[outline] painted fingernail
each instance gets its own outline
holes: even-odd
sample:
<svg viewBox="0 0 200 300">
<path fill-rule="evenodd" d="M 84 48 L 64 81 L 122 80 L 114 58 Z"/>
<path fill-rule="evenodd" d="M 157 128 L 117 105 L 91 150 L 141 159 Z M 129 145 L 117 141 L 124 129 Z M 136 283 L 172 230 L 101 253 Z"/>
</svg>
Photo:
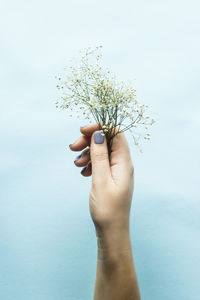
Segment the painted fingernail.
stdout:
<svg viewBox="0 0 200 300">
<path fill-rule="evenodd" d="M 80 159 L 82 155 L 81 154 L 77 156 L 74 161 L 75 162 Z"/>
<path fill-rule="evenodd" d="M 83 173 L 87 168 L 87 166 L 83 168 L 81 172 L 82 176 L 83 174 Z"/>
<path fill-rule="evenodd" d="M 71 148 L 71 145 L 73 144 L 69 144 L 69 148 Z"/>
<path fill-rule="evenodd" d="M 104 142 L 104 135 L 101 134 L 101 132 L 96 132 L 94 135 L 94 140 L 96 144 L 103 144 Z"/>
</svg>

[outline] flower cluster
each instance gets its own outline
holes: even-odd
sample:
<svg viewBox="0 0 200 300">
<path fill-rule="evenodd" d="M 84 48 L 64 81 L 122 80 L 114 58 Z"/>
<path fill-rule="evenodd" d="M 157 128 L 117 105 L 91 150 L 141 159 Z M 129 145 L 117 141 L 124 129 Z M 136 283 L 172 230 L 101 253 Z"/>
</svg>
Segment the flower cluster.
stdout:
<svg viewBox="0 0 200 300">
<path fill-rule="evenodd" d="M 138 145 L 141 134 L 137 131 L 135 129 L 142 125 L 147 130 L 155 121 L 145 114 L 145 110 L 149 106 L 139 103 L 136 97 L 136 89 L 130 84 L 125 84 L 125 82 L 118 82 L 115 76 L 112 75 L 108 69 L 103 69 L 100 64 L 102 46 L 99 46 L 93 49 L 89 46 L 86 50 L 81 50 L 81 58 L 79 63 L 70 65 L 70 73 L 62 79 L 59 75 L 57 88 L 62 92 L 60 101 L 56 101 L 56 107 L 71 110 L 70 117 L 76 110 L 76 117 L 80 118 L 82 116 L 90 123 L 95 122 L 99 124 L 99 128 L 106 137 L 109 149 L 111 149 L 112 140 L 115 135 L 128 130 L 132 133 L 135 145 Z M 150 138 L 150 132 L 142 136 L 148 141 Z"/>
</svg>

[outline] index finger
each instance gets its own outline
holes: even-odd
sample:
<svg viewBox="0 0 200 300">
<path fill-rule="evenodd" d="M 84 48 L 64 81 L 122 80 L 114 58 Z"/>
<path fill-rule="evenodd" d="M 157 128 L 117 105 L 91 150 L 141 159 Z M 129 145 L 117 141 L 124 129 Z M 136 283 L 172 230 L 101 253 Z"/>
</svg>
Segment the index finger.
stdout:
<svg viewBox="0 0 200 300">
<path fill-rule="evenodd" d="M 81 127 L 80 128 L 81 133 L 89 137 L 93 134 L 94 131 L 98 131 L 100 128 L 99 129 L 99 124 L 95 123 L 94 123 L 92 124 L 91 124 Z"/>
</svg>

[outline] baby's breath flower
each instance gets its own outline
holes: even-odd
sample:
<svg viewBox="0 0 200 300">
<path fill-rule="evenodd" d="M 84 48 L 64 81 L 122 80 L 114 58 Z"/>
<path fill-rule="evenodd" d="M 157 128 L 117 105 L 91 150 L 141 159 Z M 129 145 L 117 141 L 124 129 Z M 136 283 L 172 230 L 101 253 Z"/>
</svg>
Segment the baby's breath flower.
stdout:
<svg viewBox="0 0 200 300">
<path fill-rule="evenodd" d="M 100 61 L 102 57 L 100 51 L 102 47 L 101 45 L 93 49 L 89 47 L 80 51 L 81 55 L 80 64 L 69 66 L 70 73 L 62 79 L 62 76 L 57 76 L 58 81 L 57 88 L 62 91 L 60 99 L 62 101 L 56 101 L 56 107 L 59 107 L 63 109 L 70 109 L 70 116 L 74 116 L 71 111 L 76 112 L 76 117 L 80 118 L 82 116 L 91 123 L 94 121 L 99 124 L 99 128 L 106 137 L 108 145 L 109 153 L 111 150 L 111 146 L 113 137 L 121 132 L 129 130 L 132 134 L 135 146 L 139 144 L 138 140 L 142 135 L 131 130 L 142 126 L 146 129 L 155 122 L 149 115 L 144 115 L 146 109 L 148 105 L 139 103 L 136 97 L 136 91 L 132 84 L 127 84 L 123 81 L 119 82 L 114 75 L 111 75 L 109 70 L 101 68 Z M 148 132 L 144 137 L 144 139 L 149 140 L 151 135 Z"/>
</svg>

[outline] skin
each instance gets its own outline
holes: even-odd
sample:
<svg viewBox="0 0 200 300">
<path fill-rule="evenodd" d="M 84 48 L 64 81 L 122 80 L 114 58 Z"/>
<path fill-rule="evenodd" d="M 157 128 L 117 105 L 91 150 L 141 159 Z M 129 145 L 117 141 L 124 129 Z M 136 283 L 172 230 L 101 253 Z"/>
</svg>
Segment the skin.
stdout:
<svg viewBox="0 0 200 300">
<path fill-rule="evenodd" d="M 139 289 L 134 265 L 129 228 L 129 219 L 134 183 L 134 170 L 127 141 L 123 132 L 113 138 L 111 157 L 109 161 L 107 146 L 105 137 L 103 144 L 95 144 L 94 139 L 94 133 L 100 130 L 98 124 L 92 124 L 79 129 L 82 135 L 69 147 L 73 151 L 82 151 L 82 157 L 74 162 L 77 167 L 84 167 L 81 173 L 84 177 L 92 176 L 92 183 L 89 201 L 90 213 L 95 226 L 98 250 L 94 300 L 140 300 Z"/>
</svg>

